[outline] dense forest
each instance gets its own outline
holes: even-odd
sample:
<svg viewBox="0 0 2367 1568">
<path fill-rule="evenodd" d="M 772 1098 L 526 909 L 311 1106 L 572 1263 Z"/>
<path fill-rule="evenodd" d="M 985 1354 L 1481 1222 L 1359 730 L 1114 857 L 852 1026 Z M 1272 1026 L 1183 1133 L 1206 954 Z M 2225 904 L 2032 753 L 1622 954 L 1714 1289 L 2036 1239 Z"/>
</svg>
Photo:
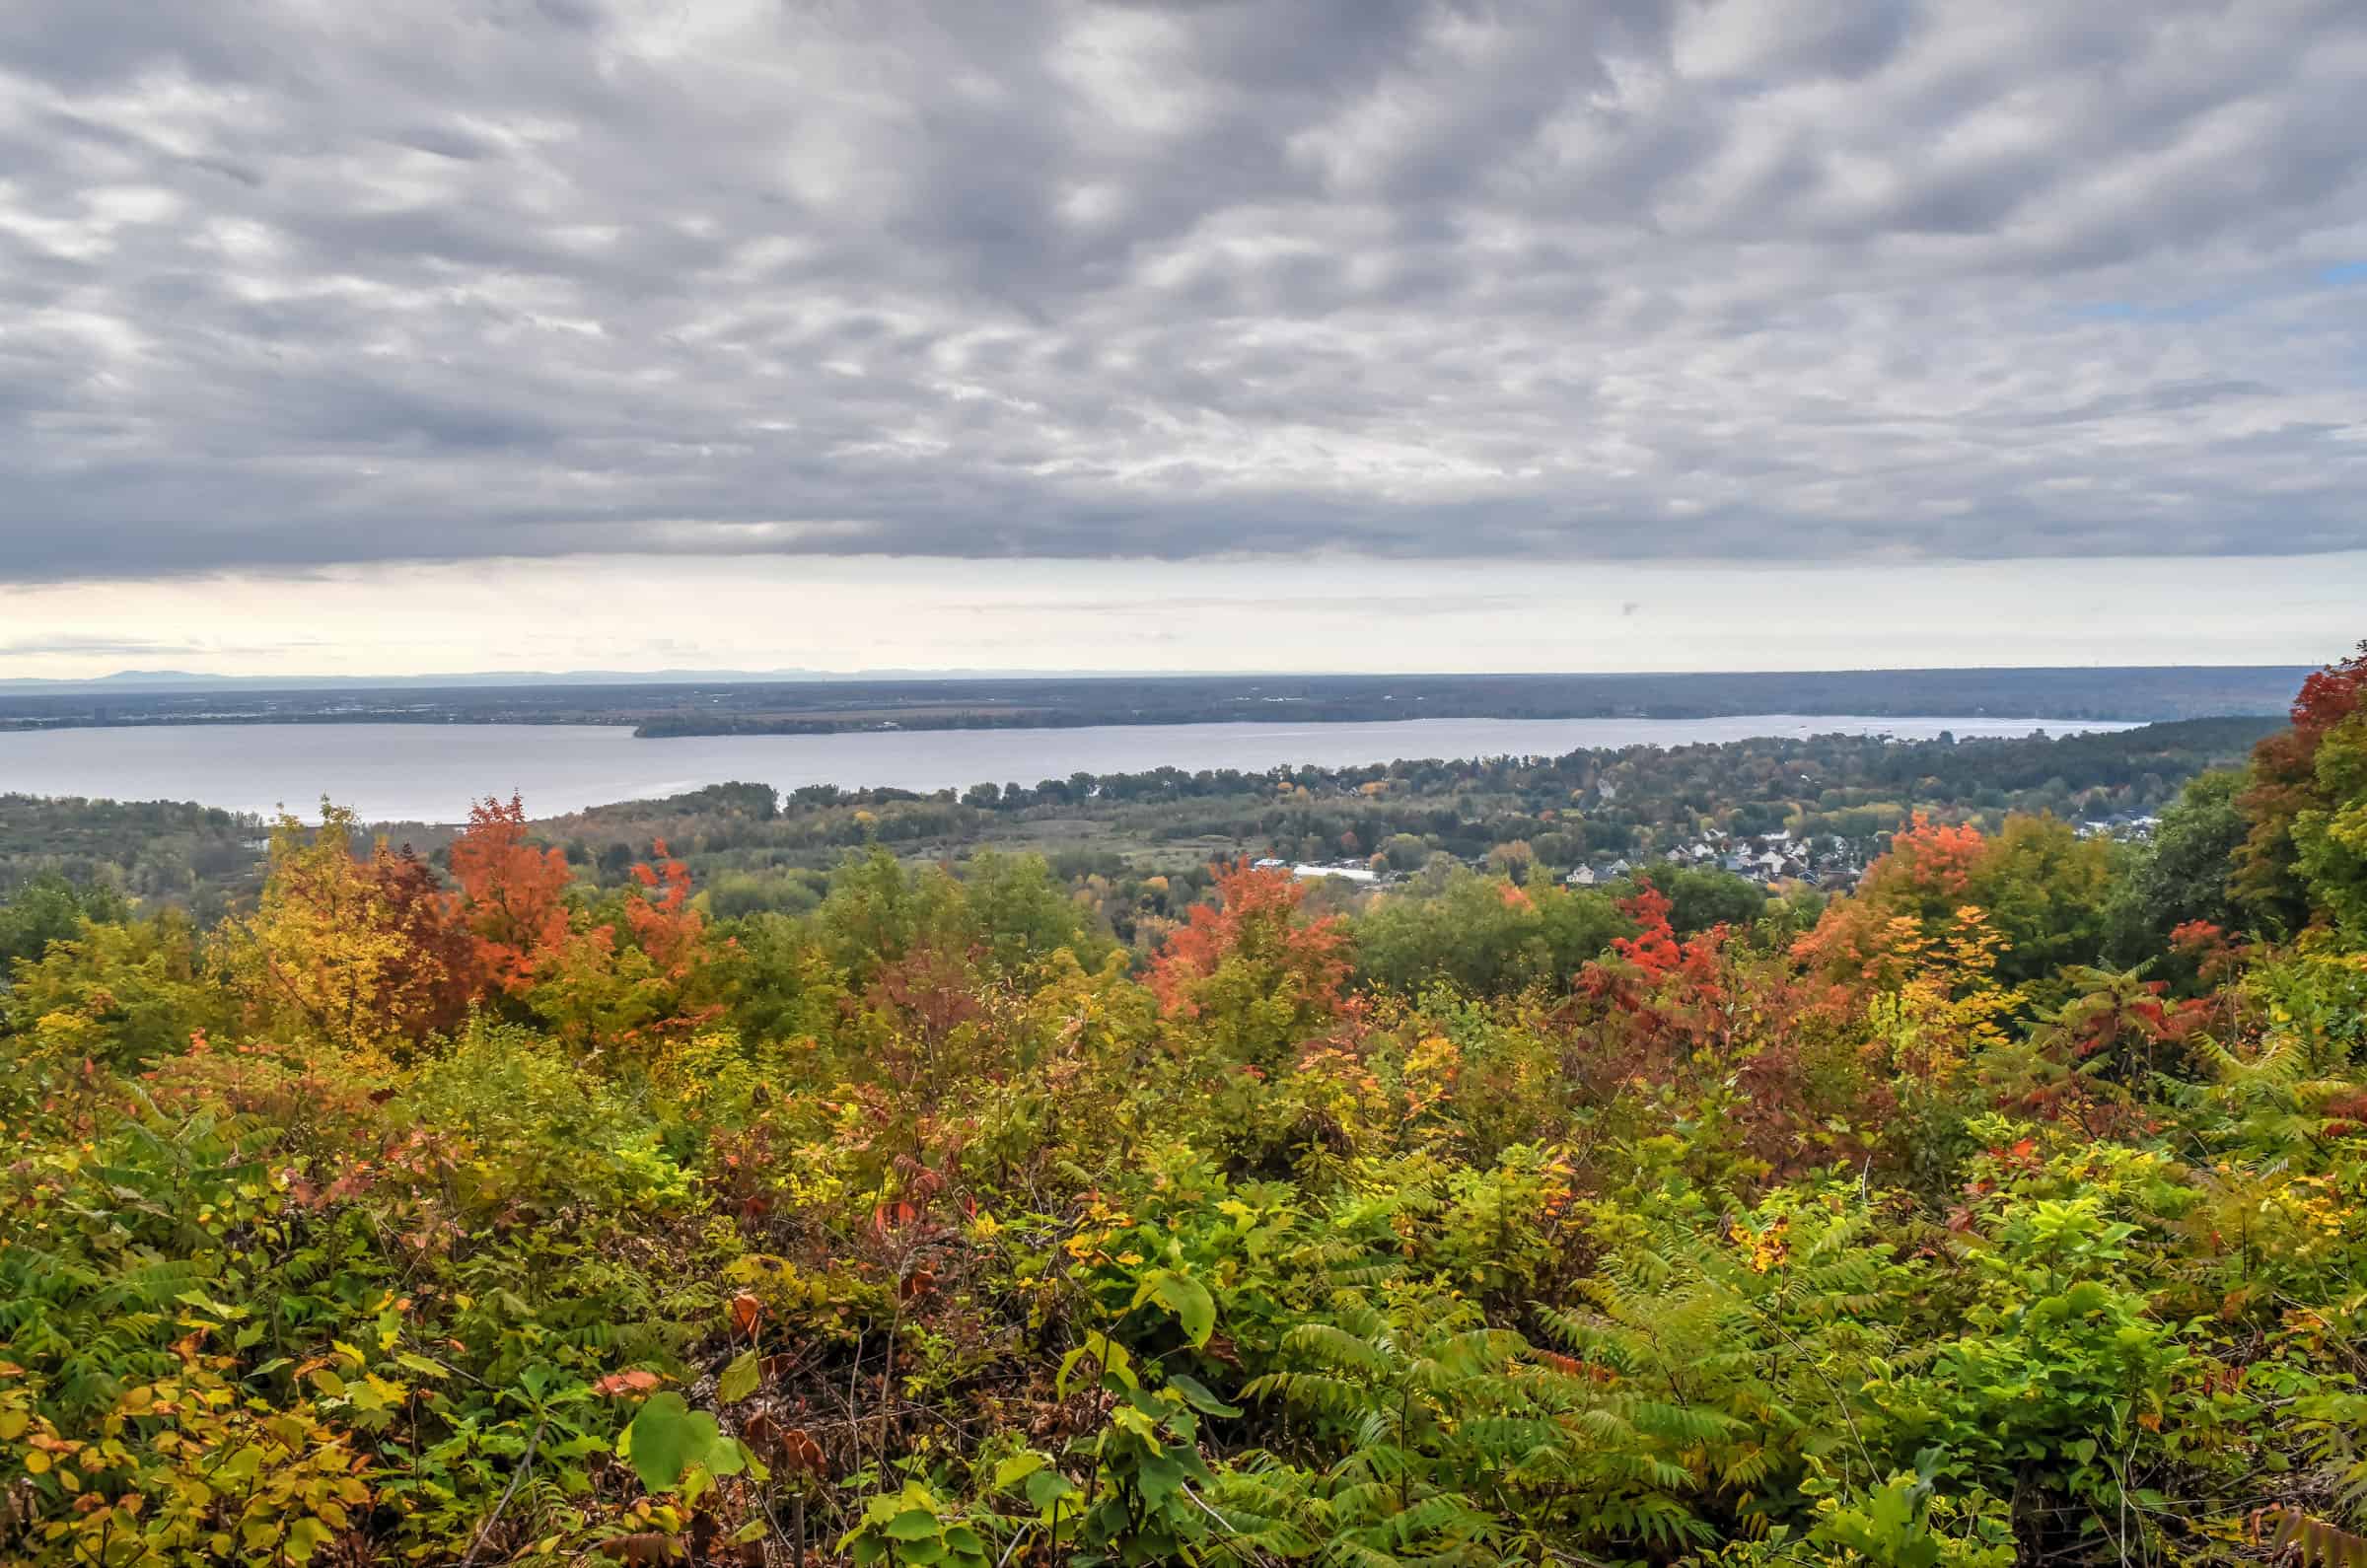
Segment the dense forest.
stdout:
<svg viewBox="0 0 2367 1568">
<path fill-rule="evenodd" d="M 1024 821 L 1076 800 L 794 801 L 728 787 L 686 807 L 544 823 L 492 800 L 432 853 L 367 834 L 345 812 L 272 825 L 257 893 L 210 916 L 46 868 L 0 909 L 20 951 L 0 1014 L 0 1558 L 31 1564 L 2108 1564 L 2359 1560 L 2367 1541 L 2367 645 L 2314 677 L 2237 768 L 2201 770 L 2226 734 L 2013 747 L 1772 743 L 1256 783 L 1268 806 L 1188 775 L 1087 792 L 1210 812 L 1193 833 L 1272 839 L 1294 812 L 1393 862 L 1399 832 L 1431 852 L 1409 881 L 1335 909 L 1288 873 L 1225 854 L 1168 918 L 1123 940 L 1105 903 L 1036 855 L 983 846 L 953 867 L 898 858 L 887 829 L 906 810 Z M 1889 809 L 1935 796 L 1952 809 L 1879 820 L 1855 891 L 1750 890 L 1663 866 L 1591 890 L 1536 874 L 1542 835 L 1697 833 Z M 811 904 L 721 907 L 698 866 L 843 814 Z M 750 834 L 746 844 L 647 842 L 616 867 L 600 832 L 688 816 Z M 1464 866 L 1463 823 L 1497 810 L 1534 819 L 1531 859 Z M 2016 800 L 2160 811 L 2149 836 L 2091 835 Z"/>
</svg>

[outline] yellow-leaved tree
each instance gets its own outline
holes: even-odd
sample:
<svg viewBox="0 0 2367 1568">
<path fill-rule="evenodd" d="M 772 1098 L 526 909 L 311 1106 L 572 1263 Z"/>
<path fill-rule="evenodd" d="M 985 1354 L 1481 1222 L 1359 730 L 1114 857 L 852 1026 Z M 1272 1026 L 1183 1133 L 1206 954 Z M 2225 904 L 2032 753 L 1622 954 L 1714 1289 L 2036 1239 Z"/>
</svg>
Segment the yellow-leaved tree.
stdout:
<svg viewBox="0 0 2367 1568">
<path fill-rule="evenodd" d="M 317 1038 L 350 1050 L 416 1034 L 406 1002 L 421 992 L 442 990 L 443 974 L 423 975 L 421 965 L 442 965 L 435 943 L 423 943 L 414 929 L 421 912 L 389 896 L 390 874 L 404 862 L 380 842 L 369 859 L 357 858 L 351 847 L 360 825 L 352 810 L 323 801 L 320 827 L 310 829 L 292 814 L 282 812 L 271 835 L 269 872 L 254 913 L 224 927 L 224 962 L 241 997 L 251 1029 Z"/>
</svg>

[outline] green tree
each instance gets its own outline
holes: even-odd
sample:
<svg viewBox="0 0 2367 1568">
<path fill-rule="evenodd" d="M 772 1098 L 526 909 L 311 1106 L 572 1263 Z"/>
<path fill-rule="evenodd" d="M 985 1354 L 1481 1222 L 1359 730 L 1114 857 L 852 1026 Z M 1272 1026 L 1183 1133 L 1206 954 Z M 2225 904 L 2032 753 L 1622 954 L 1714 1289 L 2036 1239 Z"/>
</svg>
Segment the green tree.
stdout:
<svg viewBox="0 0 2367 1568">
<path fill-rule="evenodd" d="M 997 963 L 1010 971 L 1065 948 L 1087 967 L 1095 967 L 1113 945 L 1087 909 L 1052 879 L 1046 862 L 1039 854 L 1013 855 L 987 849 L 974 855 L 962 867 L 962 889 L 969 917 Z"/>
<path fill-rule="evenodd" d="M 2309 892 L 2313 907 L 2353 940 L 2367 941 L 2367 710 L 2358 712 L 2327 732 L 2313 761 L 2313 781 L 2318 801 L 2295 817 L 2291 829 L 2298 871 Z"/>
<path fill-rule="evenodd" d="M 0 973 L 16 959 L 38 959 L 49 944 L 79 935 L 86 922 L 115 923 L 127 918 L 128 904 L 119 892 L 104 882 L 79 887 L 53 870 L 36 876 L 0 906 Z"/>
<path fill-rule="evenodd" d="M 2173 930 L 2191 921 L 2205 921 L 2231 931 L 2241 925 L 2241 912 L 2229 888 L 2233 858 L 2250 828 L 2237 803 L 2246 781 L 2241 771 L 2222 769 L 2199 774 L 2163 813 L 2153 841 L 2135 851 L 2112 897 L 2113 952 L 2119 962 L 2131 964 L 2164 951 Z"/>
<path fill-rule="evenodd" d="M 1360 975 L 1369 983 L 1410 992 L 1442 978 L 1476 994 L 1508 994 L 1536 984 L 1560 985 L 1628 927 L 1607 893 L 1552 888 L 1518 890 L 1506 881 L 1458 868 L 1437 889 L 1411 888 L 1383 897 L 1355 923 Z"/>
<path fill-rule="evenodd" d="M 124 1068 L 182 1049 L 193 1031 L 221 1029 L 234 1014 L 202 961 L 197 933 L 185 915 L 169 907 L 148 918 L 85 925 L 79 934 L 49 943 L 40 959 L 18 959 L 11 987 L 0 993 L 0 1021 L 6 1033 L 28 1037 L 45 1033 L 57 1046 Z"/>
</svg>

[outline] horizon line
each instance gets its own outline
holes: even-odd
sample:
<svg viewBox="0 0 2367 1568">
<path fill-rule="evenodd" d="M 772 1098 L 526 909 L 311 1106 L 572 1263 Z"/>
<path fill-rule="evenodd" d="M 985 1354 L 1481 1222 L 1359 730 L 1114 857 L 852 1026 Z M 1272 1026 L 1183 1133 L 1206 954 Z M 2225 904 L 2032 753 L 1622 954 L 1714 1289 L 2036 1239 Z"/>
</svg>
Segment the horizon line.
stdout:
<svg viewBox="0 0 2367 1568">
<path fill-rule="evenodd" d="M 2320 667 L 2305 662 L 2096 664 L 2011 663 L 1972 665 L 1880 665 L 1744 669 L 1560 670 L 1497 670 L 1477 671 L 1312 669 L 1179 670 L 941 667 L 886 667 L 846 670 L 801 667 L 755 670 L 666 667 L 650 670 L 588 669 L 400 673 L 251 675 L 167 669 L 129 669 L 86 677 L 0 677 L 0 692 L 37 694 L 39 689 L 76 690 L 105 687 L 129 693 L 196 686 L 236 685 L 259 690 L 330 686 L 373 687 L 628 685 L 816 684 L 1036 679 L 1180 680 L 1190 679 L 1646 679 L 1679 677 L 1737 677 L 1947 674 L 2005 672 L 2307 671 Z"/>
</svg>

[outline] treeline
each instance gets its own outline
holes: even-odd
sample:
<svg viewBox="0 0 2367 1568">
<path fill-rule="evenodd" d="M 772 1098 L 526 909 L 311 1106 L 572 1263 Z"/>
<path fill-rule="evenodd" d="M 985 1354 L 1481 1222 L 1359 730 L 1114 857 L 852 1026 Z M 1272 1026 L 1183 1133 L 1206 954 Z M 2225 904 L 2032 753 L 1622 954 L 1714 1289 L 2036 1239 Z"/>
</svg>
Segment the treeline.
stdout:
<svg viewBox="0 0 2367 1568">
<path fill-rule="evenodd" d="M 711 891 L 720 913 L 810 909 L 823 896 L 825 870 L 845 850 L 876 841 L 910 859 L 959 859 L 980 845 L 1041 850 L 1076 892 L 1101 904 L 1129 942 L 1205 891 L 1208 861 L 1241 855 L 1320 862 L 1359 861 L 1393 873 L 1416 873 L 1437 856 L 1477 866 L 1491 858 L 1539 883 L 1592 861 L 1663 859 L 1707 832 L 1839 837 L 1866 859 L 1917 811 L 1996 828 L 2012 811 L 2072 820 L 2158 813 L 2195 773 L 2239 760 L 2275 722 L 2232 718 L 2058 738 L 1910 743 L 1843 736 L 1579 751 L 1565 756 L 1399 761 L 1344 768 L 1160 770 L 977 786 L 935 794 L 811 786 L 778 797 L 763 785 L 730 785 L 663 801 L 610 806 L 545 823 L 544 830 L 589 877 L 613 880 L 652 836 L 664 835 Z"/>
<path fill-rule="evenodd" d="M 59 879 L 79 887 L 100 887 L 132 899 L 179 902 L 211 916 L 259 886 L 268 824 L 256 817 L 188 803 L 95 800 L 0 794 L 0 896 L 39 878 Z"/>
</svg>

